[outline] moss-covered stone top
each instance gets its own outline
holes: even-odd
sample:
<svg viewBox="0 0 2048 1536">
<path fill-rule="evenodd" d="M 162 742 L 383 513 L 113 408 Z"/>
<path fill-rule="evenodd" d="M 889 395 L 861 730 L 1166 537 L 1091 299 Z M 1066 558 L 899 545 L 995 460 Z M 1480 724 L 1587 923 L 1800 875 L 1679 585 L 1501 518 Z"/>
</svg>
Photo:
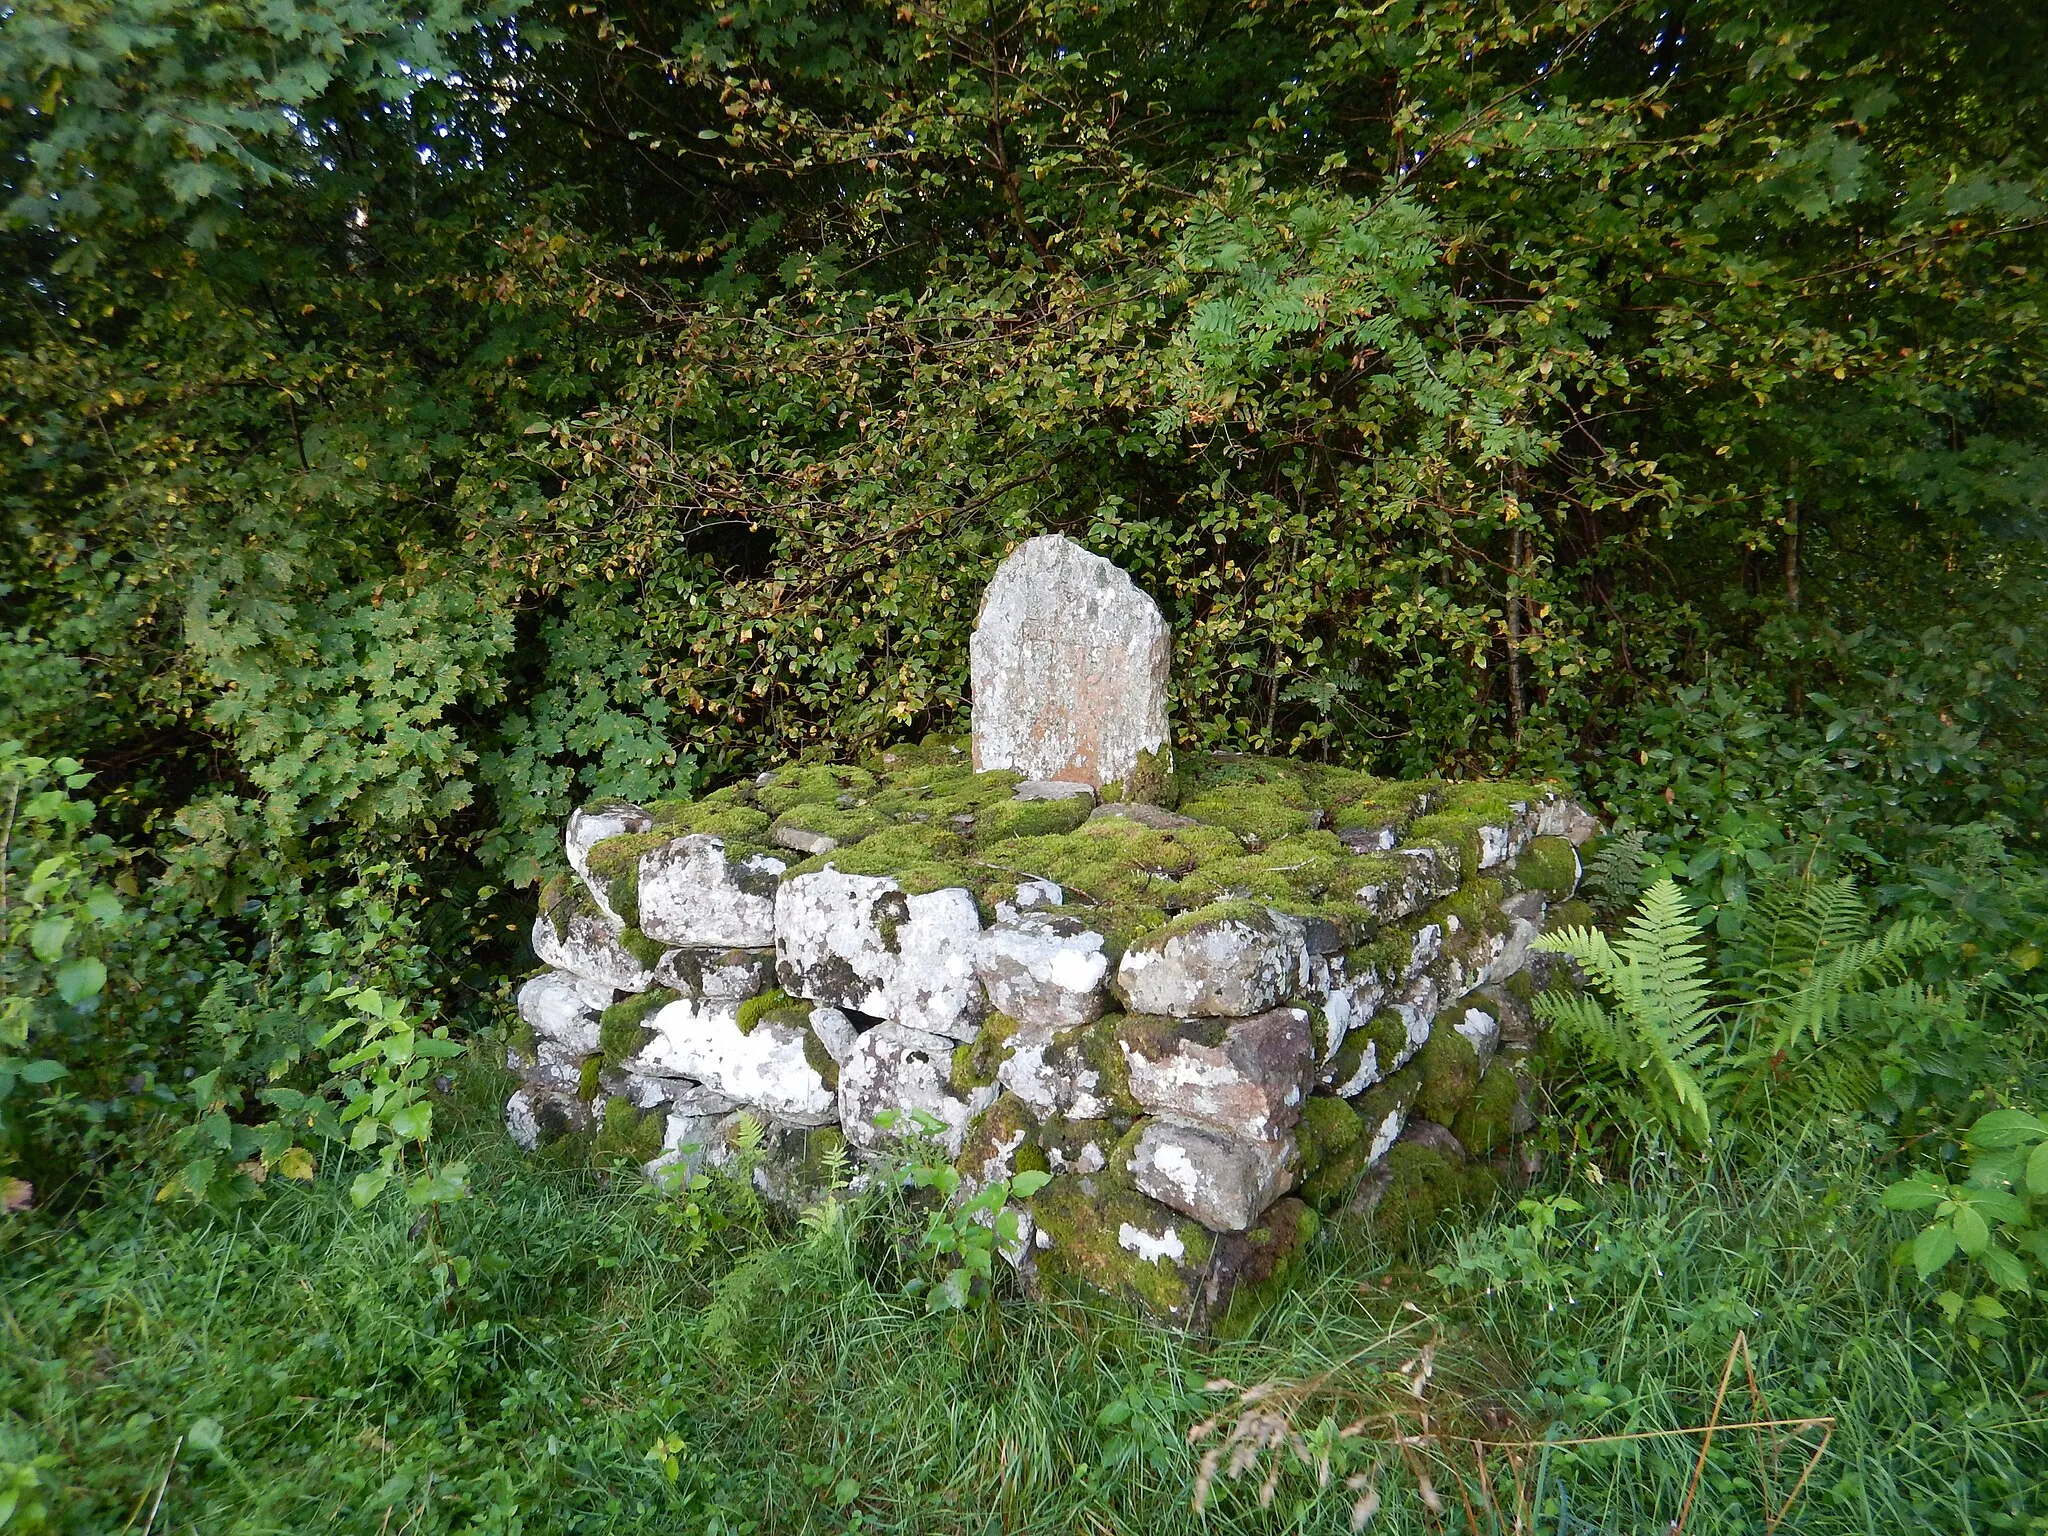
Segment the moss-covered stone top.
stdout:
<svg viewBox="0 0 2048 1536">
<path fill-rule="evenodd" d="M 800 763 L 693 800 L 652 803 L 657 840 L 692 831 L 720 835 L 732 854 L 771 853 L 789 863 L 785 878 L 831 866 L 844 873 L 889 875 L 912 893 L 954 886 L 972 890 L 986 911 L 1028 877 L 1053 880 L 1108 933 L 1123 940 L 1215 902 L 1247 901 L 1336 922 L 1349 943 L 1366 939 L 1377 925 L 1360 889 L 1409 877 L 1414 862 L 1388 849 L 1427 846 L 1456 874 L 1477 868 L 1483 827 L 1513 820 L 1516 804 L 1533 805 L 1553 785 L 1382 780 L 1355 770 L 1314 763 L 1222 753 L 1181 753 L 1160 802 L 1177 813 L 1177 824 L 1154 826 L 1126 816 L 1092 816 L 1089 799 L 1017 800 L 1015 772 L 974 772 L 964 741 L 936 738 L 874 754 L 857 764 Z M 838 845 L 806 858 L 777 838 L 792 831 L 825 835 Z"/>
</svg>

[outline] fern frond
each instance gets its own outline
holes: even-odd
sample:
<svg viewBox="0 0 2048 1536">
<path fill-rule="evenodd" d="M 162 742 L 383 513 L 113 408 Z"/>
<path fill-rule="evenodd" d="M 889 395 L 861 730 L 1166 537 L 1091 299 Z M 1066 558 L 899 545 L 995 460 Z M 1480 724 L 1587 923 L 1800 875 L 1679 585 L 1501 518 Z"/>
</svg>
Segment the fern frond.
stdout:
<svg viewBox="0 0 2048 1536">
<path fill-rule="evenodd" d="M 1591 985 L 1613 1000 L 1613 1012 L 1589 998 L 1565 998 L 1547 993 L 1540 1006 L 1583 1049 L 1621 1069 L 1655 1119 L 1685 1141 L 1709 1140 L 1724 1076 L 1718 1012 L 1711 1001 L 1699 920 L 1674 882 L 1665 877 L 1647 890 L 1619 943 L 1592 929 L 1572 929 L 1537 940 L 1538 948 L 1571 956 L 1585 972 Z"/>
</svg>

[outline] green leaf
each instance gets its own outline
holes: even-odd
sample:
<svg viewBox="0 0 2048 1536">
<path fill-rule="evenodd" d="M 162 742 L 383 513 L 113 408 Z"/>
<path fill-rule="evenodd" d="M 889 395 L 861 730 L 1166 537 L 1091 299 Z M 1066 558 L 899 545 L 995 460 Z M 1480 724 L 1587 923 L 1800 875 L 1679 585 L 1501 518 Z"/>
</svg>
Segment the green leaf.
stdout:
<svg viewBox="0 0 2048 1536">
<path fill-rule="evenodd" d="M 2018 1256 L 1994 1241 L 1988 1243 L 1978 1258 L 1993 1283 L 2004 1289 L 2020 1291 L 2029 1290 L 2026 1268 Z"/>
<path fill-rule="evenodd" d="M 1051 1174 L 1042 1171 L 1027 1170 L 1016 1174 L 1009 1181 L 1012 1195 L 1020 1199 L 1028 1199 L 1040 1191 L 1050 1182 Z"/>
<path fill-rule="evenodd" d="M 100 993 L 104 988 L 108 975 L 102 961 L 95 957 L 83 957 L 61 966 L 56 973 L 56 988 L 59 995 L 67 1004 L 76 1005 Z"/>
<path fill-rule="evenodd" d="M 55 963 L 61 956 L 66 943 L 75 925 L 71 917 L 59 915 L 43 918 L 29 927 L 29 947 L 36 958 L 46 963 Z"/>
<path fill-rule="evenodd" d="M 2004 1149 L 2028 1145 L 2048 1138 L 2048 1122 L 2026 1111 L 2015 1109 L 2002 1109 L 1985 1114 L 1969 1128 L 1965 1138 L 1971 1145 L 1988 1149 Z"/>
<path fill-rule="evenodd" d="M 463 1199 L 467 1196 L 466 1163 L 453 1162 L 415 1177 L 408 1186 L 406 1191 L 408 1202 L 415 1206 L 449 1203 Z"/>
<path fill-rule="evenodd" d="M 1913 1241 L 1911 1255 L 1918 1277 L 1924 1281 L 1945 1267 L 1955 1255 L 1957 1243 L 1954 1235 L 1945 1224 L 1927 1228 Z"/>
<path fill-rule="evenodd" d="M 2025 1175 L 2026 1186 L 2030 1193 L 2048 1195 L 2048 1140 L 2035 1147 L 2027 1159 Z"/>
<path fill-rule="evenodd" d="M 31 1061 L 16 1066 L 12 1069 L 20 1079 L 34 1085 L 46 1084 L 68 1073 L 68 1068 L 62 1063 L 52 1059 L 44 1058 Z"/>
<path fill-rule="evenodd" d="M 1959 1204 L 1950 1221 L 1955 1243 L 1965 1254 L 1974 1257 L 1984 1252 L 1989 1236 L 1988 1223 L 1975 1204 Z"/>
<path fill-rule="evenodd" d="M 350 1198 L 358 1208 L 365 1207 L 380 1195 L 388 1182 L 390 1175 L 388 1170 L 381 1167 L 361 1171 L 352 1182 L 350 1188 Z"/>
<path fill-rule="evenodd" d="M 425 1142 L 431 1134 L 432 1106 L 425 1102 L 416 1102 L 400 1107 L 388 1117 L 387 1123 L 392 1133 L 403 1139 Z"/>
<path fill-rule="evenodd" d="M 1903 1180 L 1888 1186 L 1881 1195 L 1881 1203 L 1885 1208 L 1896 1211 L 1909 1212 L 1928 1209 L 1948 1197 L 1948 1186 L 1921 1180 Z"/>
</svg>

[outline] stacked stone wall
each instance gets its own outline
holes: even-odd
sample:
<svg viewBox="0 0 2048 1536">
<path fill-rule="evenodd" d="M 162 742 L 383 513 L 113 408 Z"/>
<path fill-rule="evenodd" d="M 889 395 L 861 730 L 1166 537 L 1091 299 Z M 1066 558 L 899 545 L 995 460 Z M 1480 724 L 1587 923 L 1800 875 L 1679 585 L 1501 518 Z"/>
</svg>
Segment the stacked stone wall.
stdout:
<svg viewBox="0 0 2048 1536">
<path fill-rule="evenodd" d="M 587 806 L 566 827 L 564 872 L 546 886 L 532 941 L 545 969 L 521 986 L 510 1132 L 528 1148 L 572 1134 L 653 1174 L 727 1160 L 747 1118 L 762 1134 L 754 1177 L 771 1197 L 801 1200 L 821 1167 L 893 1155 L 913 1126 L 957 1162 L 967 1192 L 1028 1168 L 1052 1178 L 1023 1208 L 1017 1265 L 1032 1286 L 1112 1293 L 1187 1325 L 1217 1325 L 1279 1284 L 1324 1218 L 1391 1213 L 1479 1170 L 1513 1175 L 1530 1126 L 1529 943 L 1571 908 L 1591 817 L 1550 786 L 1386 781 L 1323 765 L 1228 755 L 1189 756 L 1140 804 L 1082 783 L 1025 780 L 1016 770 L 975 772 L 965 743 L 932 740 L 854 764 L 799 764 L 688 802 Z"/>
</svg>

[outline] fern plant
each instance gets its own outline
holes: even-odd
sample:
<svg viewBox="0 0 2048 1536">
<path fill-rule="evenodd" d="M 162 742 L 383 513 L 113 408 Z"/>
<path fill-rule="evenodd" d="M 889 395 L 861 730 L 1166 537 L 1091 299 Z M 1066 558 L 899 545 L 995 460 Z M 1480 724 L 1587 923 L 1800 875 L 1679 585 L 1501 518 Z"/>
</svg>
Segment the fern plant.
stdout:
<svg viewBox="0 0 2048 1536">
<path fill-rule="evenodd" d="M 1587 860 L 1581 880 L 1581 891 L 1602 917 L 1613 917 L 1628 909 L 1644 890 L 1652 860 L 1648 851 L 1646 834 L 1638 827 L 1617 831 L 1603 839 Z"/>
<path fill-rule="evenodd" d="M 1732 1104 L 1743 1113 L 1778 1125 L 1818 1114 L 1847 1114 L 1865 1108 L 1877 1097 L 1887 1054 L 1918 1020 L 1951 1012 L 1961 1004 L 1951 993 L 1912 980 L 1913 962 L 1941 947 L 1948 927 L 1932 917 L 1910 917 L 1875 931 L 1870 911 L 1853 877 L 1828 880 L 1784 877 L 1759 887 L 1733 939 L 1719 956 L 1718 976 L 1736 1002 L 1729 1054 L 1738 1085 Z"/>
<path fill-rule="evenodd" d="M 1623 1108 L 1693 1146 L 1709 1142 L 1715 1126 L 1714 1103 L 1726 1075 L 1717 1008 L 1711 1003 L 1700 921 L 1671 877 L 1651 885 L 1618 941 L 1591 927 L 1571 927 L 1536 940 L 1536 948 L 1572 958 L 1607 1001 L 1593 995 L 1546 992 L 1536 1000 L 1536 1011 L 1586 1057 L 1588 1066 L 1606 1069 Z"/>
</svg>

